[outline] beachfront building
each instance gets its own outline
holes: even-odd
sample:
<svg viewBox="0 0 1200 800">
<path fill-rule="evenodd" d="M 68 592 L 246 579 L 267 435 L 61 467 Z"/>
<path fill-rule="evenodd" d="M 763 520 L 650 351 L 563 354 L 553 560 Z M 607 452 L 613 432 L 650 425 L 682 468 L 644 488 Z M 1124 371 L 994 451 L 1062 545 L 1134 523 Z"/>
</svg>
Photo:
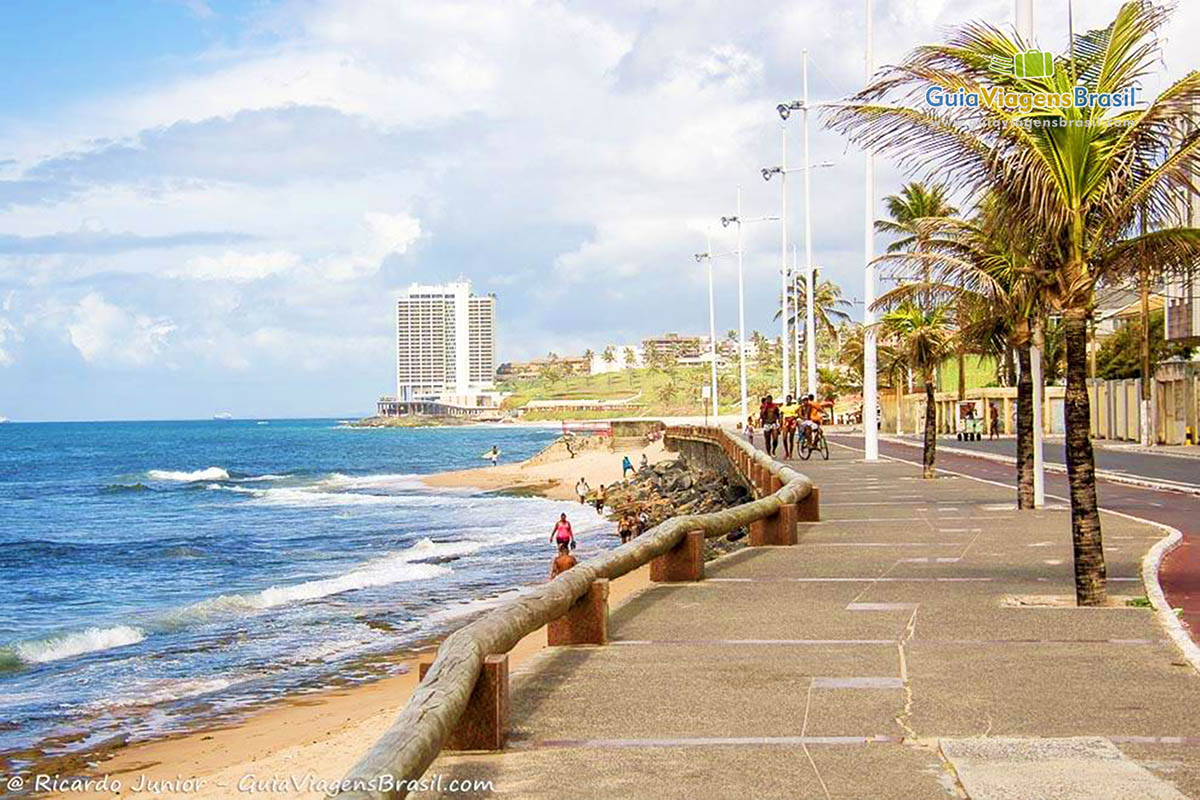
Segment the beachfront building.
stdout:
<svg viewBox="0 0 1200 800">
<path fill-rule="evenodd" d="M 397 414 L 443 406 L 473 409 L 494 405 L 496 362 L 495 295 L 477 296 L 472 294 L 469 281 L 461 280 L 443 285 L 412 285 L 397 299 L 395 308 L 396 354 L 396 393 L 393 401 Z"/>
</svg>

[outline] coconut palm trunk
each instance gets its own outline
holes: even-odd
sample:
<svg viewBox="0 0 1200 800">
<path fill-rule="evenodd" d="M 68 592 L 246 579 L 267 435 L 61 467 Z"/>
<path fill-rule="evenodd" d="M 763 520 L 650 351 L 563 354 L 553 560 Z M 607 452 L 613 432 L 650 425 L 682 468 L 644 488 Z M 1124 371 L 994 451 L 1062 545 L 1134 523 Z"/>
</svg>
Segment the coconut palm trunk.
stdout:
<svg viewBox="0 0 1200 800">
<path fill-rule="evenodd" d="M 929 479 L 934 477 L 934 468 L 936 452 L 937 423 L 936 416 L 935 391 L 932 371 L 925 374 L 925 385 L 926 405 L 923 456 L 923 478 Z"/>
<path fill-rule="evenodd" d="M 1031 355 L 1029 343 L 1022 343 L 1016 348 L 1019 371 L 1017 379 L 1016 449 L 1017 459 L 1017 504 L 1019 509 L 1034 509 L 1034 459 L 1033 436 L 1033 386 L 1031 370 Z"/>
<path fill-rule="evenodd" d="M 1093 448 L 1090 441 L 1090 410 L 1087 389 L 1087 312 L 1085 308 L 1066 308 L 1064 315 L 1066 345 L 1065 444 L 1072 514 L 1072 532 L 1077 604 L 1087 606 L 1104 605 L 1107 599 L 1106 574 L 1096 490 Z"/>
</svg>

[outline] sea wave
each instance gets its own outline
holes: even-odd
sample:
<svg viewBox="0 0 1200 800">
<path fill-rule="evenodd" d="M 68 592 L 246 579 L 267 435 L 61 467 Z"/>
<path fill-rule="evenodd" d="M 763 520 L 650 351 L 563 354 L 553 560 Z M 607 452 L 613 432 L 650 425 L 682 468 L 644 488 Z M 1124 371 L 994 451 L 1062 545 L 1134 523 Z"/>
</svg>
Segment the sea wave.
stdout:
<svg viewBox="0 0 1200 800">
<path fill-rule="evenodd" d="M 107 628 L 91 627 L 81 631 L 51 636 L 42 639 L 16 643 L 9 649 L 22 663 L 31 664 L 45 663 L 70 658 L 89 653 L 127 646 L 143 641 L 146 637 L 146 631 L 126 624 Z"/>
<path fill-rule="evenodd" d="M 153 480 L 164 481 L 187 482 L 223 480 L 230 480 L 230 474 L 223 468 L 214 466 L 199 470 L 193 471 L 149 470 L 146 475 Z"/>
</svg>

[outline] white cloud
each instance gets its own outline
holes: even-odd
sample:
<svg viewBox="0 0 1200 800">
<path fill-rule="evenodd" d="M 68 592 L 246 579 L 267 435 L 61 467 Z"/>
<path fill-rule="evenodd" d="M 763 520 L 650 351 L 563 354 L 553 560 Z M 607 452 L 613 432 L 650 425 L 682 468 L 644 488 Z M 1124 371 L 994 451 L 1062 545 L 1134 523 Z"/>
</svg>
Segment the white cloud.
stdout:
<svg viewBox="0 0 1200 800">
<path fill-rule="evenodd" d="M 171 321 L 129 312 L 108 302 L 98 293 L 93 292 L 83 297 L 73 310 L 72 321 L 67 327 L 70 342 L 87 363 L 125 367 L 143 367 L 154 363 L 164 350 L 170 335 L 177 328 Z"/>
<path fill-rule="evenodd" d="M 236 283 L 250 282 L 283 273 L 293 268 L 298 263 L 298 257 L 294 254 L 283 251 L 256 253 L 245 253 L 233 251 L 228 251 L 218 256 L 209 256 L 201 255 L 190 258 L 181 269 L 169 270 L 165 273 L 168 277 L 185 278 L 214 281 L 228 281 Z"/>
<path fill-rule="evenodd" d="M 0 317 L 0 367 L 7 367 L 13 365 L 16 361 L 10 349 L 11 345 L 22 341 L 21 334 L 10 320 Z M 8 303 L 6 299 L 5 310 L 7 310 Z"/>
</svg>

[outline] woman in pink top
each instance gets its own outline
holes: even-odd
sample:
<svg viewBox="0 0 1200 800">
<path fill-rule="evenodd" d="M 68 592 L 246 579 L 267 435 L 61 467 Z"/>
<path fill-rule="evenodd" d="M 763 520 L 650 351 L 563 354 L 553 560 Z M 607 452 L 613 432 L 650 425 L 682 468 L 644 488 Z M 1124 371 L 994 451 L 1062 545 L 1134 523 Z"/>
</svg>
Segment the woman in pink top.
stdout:
<svg viewBox="0 0 1200 800">
<path fill-rule="evenodd" d="M 560 545 L 566 545 L 573 549 L 575 545 L 572 528 L 564 512 L 555 525 L 550 540 Z"/>
</svg>

